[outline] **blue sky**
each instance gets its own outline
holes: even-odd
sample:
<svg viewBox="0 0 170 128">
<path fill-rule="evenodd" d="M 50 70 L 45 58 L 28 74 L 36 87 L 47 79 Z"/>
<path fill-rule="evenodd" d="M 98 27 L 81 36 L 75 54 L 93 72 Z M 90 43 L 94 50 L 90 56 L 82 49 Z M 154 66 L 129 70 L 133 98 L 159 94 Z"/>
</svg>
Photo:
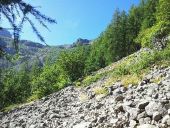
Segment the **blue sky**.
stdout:
<svg viewBox="0 0 170 128">
<path fill-rule="evenodd" d="M 45 38 L 47 44 L 51 45 L 68 44 L 72 43 L 78 38 L 94 39 L 99 36 L 100 33 L 105 30 L 105 29 L 110 22 L 115 9 L 118 8 L 121 10 L 126 10 L 126 11 L 130 8 L 132 4 L 138 4 L 140 0 L 34 0 L 34 2 L 31 1 L 33 0 L 25 0 L 36 6 L 40 6 L 39 10 L 43 13 L 51 17 L 55 18 L 58 23 L 53 25 L 49 25 L 50 31 L 50 32 L 47 30 L 43 28 L 38 24 L 35 22 L 37 27 L 41 33 Z M 37 38 L 32 32 L 32 30 L 29 25 L 25 25 L 21 38 L 38 42 L 40 42 Z M 7 26 L 9 26 L 5 23 L 2 23 Z"/>
</svg>

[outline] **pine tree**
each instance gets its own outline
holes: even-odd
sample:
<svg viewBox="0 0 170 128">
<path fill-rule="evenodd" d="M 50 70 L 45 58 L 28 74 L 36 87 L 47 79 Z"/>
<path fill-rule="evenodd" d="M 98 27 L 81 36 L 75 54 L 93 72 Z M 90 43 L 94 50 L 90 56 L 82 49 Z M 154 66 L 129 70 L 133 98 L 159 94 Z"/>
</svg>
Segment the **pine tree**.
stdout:
<svg viewBox="0 0 170 128">
<path fill-rule="evenodd" d="M 156 15 L 157 25 L 161 27 L 159 31 L 159 33 L 161 37 L 166 36 L 170 33 L 170 1 L 168 0 L 159 0 L 159 3 L 157 9 Z"/>
<path fill-rule="evenodd" d="M 156 23 L 156 19 L 155 14 L 156 12 L 156 8 L 158 4 L 159 0 L 147 0 L 144 4 L 143 11 L 144 9 L 143 13 L 144 11 L 144 18 L 142 22 L 141 30 L 144 30 L 151 27 Z"/>
</svg>

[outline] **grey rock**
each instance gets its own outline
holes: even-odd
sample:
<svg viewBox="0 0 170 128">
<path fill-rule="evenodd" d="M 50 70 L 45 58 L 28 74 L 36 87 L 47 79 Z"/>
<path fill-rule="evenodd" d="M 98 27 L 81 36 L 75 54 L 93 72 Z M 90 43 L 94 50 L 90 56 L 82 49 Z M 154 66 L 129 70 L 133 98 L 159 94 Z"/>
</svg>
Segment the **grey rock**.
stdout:
<svg viewBox="0 0 170 128">
<path fill-rule="evenodd" d="M 102 103 L 97 103 L 95 106 L 96 109 L 100 109 L 103 105 Z"/>
<path fill-rule="evenodd" d="M 143 101 L 139 103 L 138 106 L 139 109 L 145 109 L 145 108 L 149 103 L 149 101 Z"/>
<path fill-rule="evenodd" d="M 162 114 L 161 114 L 157 111 L 158 112 L 154 112 L 153 115 L 153 120 L 158 121 L 162 118 Z"/>
<path fill-rule="evenodd" d="M 168 109 L 168 113 L 170 116 L 170 109 Z"/>
<path fill-rule="evenodd" d="M 136 128 L 134 127 L 138 124 L 137 123 L 135 120 L 131 120 L 129 125 L 130 127 L 131 128 Z"/>
<path fill-rule="evenodd" d="M 169 125 L 170 127 L 170 116 L 169 115 L 165 115 L 162 120 L 162 123 L 165 124 Z"/>
<path fill-rule="evenodd" d="M 139 110 L 136 108 L 132 108 L 127 106 L 123 106 L 124 110 L 125 111 L 129 113 L 130 115 L 130 119 L 132 120 L 136 119 L 138 114 L 139 114 Z"/>
<path fill-rule="evenodd" d="M 147 116 L 147 115 L 145 111 L 143 112 L 139 114 L 138 113 L 137 120 L 138 120 L 142 118 L 148 117 Z"/>
<path fill-rule="evenodd" d="M 100 117 L 99 117 L 97 122 L 99 123 L 103 123 L 103 121 L 107 118 L 104 116 Z"/>
<path fill-rule="evenodd" d="M 170 92 L 167 92 L 166 94 L 167 100 L 170 100 Z"/>
<path fill-rule="evenodd" d="M 115 101 L 119 102 L 117 101 L 123 101 L 124 97 L 121 95 L 118 95 L 115 99 Z"/>
<path fill-rule="evenodd" d="M 92 104 L 93 103 L 87 103 L 85 106 L 85 108 L 90 108 Z"/>
<path fill-rule="evenodd" d="M 158 111 L 160 114 L 163 114 L 165 110 L 162 105 L 161 103 L 157 103 L 153 101 L 149 103 L 145 108 L 146 113 L 150 116 L 152 116 L 154 112 Z"/>
<path fill-rule="evenodd" d="M 89 99 L 91 99 L 95 97 L 95 93 L 94 92 L 90 92 L 88 95 Z"/>
<path fill-rule="evenodd" d="M 28 127 L 30 128 L 36 128 L 37 126 L 38 125 L 33 125 L 33 124 Z"/>
<path fill-rule="evenodd" d="M 139 128 L 159 128 L 157 126 L 149 124 L 143 124 L 141 125 L 136 127 Z"/>
<path fill-rule="evenodd" d="M 162 84 L 167 86 L 166 91 L 170 91 L 170 86 L 169 88 L 170 84 L 170 79 L 162 81 Z"/>
<path fill-rule="evenodd" d="M 49 117 L 50 119 L 55 118 L 60 118 L 60 116 L 56 114 L 51 114 Z"/>
<path fill-rule="evenodd" d="M 121 112 L 125 112 L 122 104 L 117 104 L 115 108 L 114 109 L 114 110 L 116 113 Z"/>
<path fill-rule="evenodd" d="M 147 118 L 140 118 L 139 120 L 139 124 L 145 124 L 149 123 L 150 125 L 151 121 L 151 118 L 149 117 L 145 117 Z"/>
<path fill-rule="evenodd" d="M 122 92 L 120 88 L 118 88 L 113 91 L 113 95 L 122 94 Z"/>
<path fill-rule="evenodd" d="M 82 122 L 79 124 L 77 124 L 72 127 L 74 128 L 88 128 L 88 127 L 90 124 L 90 122 Z"/>
<path fill-rule="evenodd" d="M 52 94 L 46 97 L 34 102 L 29 104 L 13 110 L 7 113 L 1 114 L 0 124 L 0 128 L 16 127 L 21 128 L 30 128 L 28 127 L 37 128 L 44 128 L 48 127 L 55 128 L 134 128 L 139 127 L 148 128 L 146 127 L 153 128 L 166 128 L 170 127 L 170 101 L 169 86 L 164 83 L 169 79 L 163 78 L 159 84 L 160 85 L 149 82 L 144 82 L 138 87 L 128 87 L 128 89 L 123 87 L 120 82 L 114 85 L 110 91 L 114 95 L 105 95 L 97 101 L 96 98 L 90 98 L 85 102 L 80 102 L 79 96 L 81 93 L 85 93 L 90 96 L 93 89 L 98 86 L 103 87 L 103 83 L 105 83 L 108 78 L 103 78 L 93 83 L 88 89 L 82 88 L 68 87 L 58 92 Z M 167 72 L 170 73 L 170 68 L 165 69 L 161 69 L 161 71 L 158 67 L 155 71 L 151 71 L 150 75 L 154 78 L 158 76 L 166 76 Z"/>
<path fill-rule="evenodd" d="M 113 117 L 110 121 L 111 124 L 116 124 L 119 120 L 116 118 L 115 120 Z"/>
</svg>

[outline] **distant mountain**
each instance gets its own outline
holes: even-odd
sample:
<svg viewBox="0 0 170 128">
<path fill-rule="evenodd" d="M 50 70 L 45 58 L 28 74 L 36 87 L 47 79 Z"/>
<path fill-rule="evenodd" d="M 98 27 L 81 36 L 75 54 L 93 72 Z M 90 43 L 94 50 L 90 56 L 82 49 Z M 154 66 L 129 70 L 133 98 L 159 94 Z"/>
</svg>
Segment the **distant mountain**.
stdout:
<svg viewBox="0 0 170 128">
<path fill-rule="evenodd" d="M 78 46 L 89 45 L 91 44 L 91 40 L 79 38 L 74 42 L 72 43 L 74 44 L 70 44 L 58 45 L 59 48 L 66 49 L 73 48 Z"/>
<path fill-rule="evenodd" d="M 76 47 L 79 45 L 88 45 L 90 44 L 90 40 L 78 38 L 77 41 L 72 44 L 63 45 L 53 46 L 48 46 L 35 42 L 27 40 L 21 40 L 19 44 L 19 58 L 17 59 L 12 59 L 0 58 L 0 68 L 6 68 L 13 67 L 20 68 L 21 66 L 22 65 L 26 63 L 29 65 L 27 66 L 31 66 L 35 63 L 38 63 L 39 66 L 44 66 L 44 65 L 47 59 L 50 64 L 54 63 L 57 58 L 57 57 L 61 50 L 65 49 L 69 49 L 75 47 Z M 5 30 L 1 30 L 0 35 L 0 47 L 3 48 L 6 53 L 10 56 L 15 57 L 11 55 L 14 55 L 16 52 L 12 44 L 13 40 L 12 36 L 9 31 Z"/>
<path fill-rule="evenodd" d="M 77 46 L 82 45 L 80 46 L 85 45 L 90 45 L 90 43 L 91 41 L 87 39 L 78 38 L 76 42 L 74 42 L 72 46 L 74 47 Z"/>
<path fill-rule="evenodd" d="M 12 38 L 12 34 L 6 29 L 0 29 L 0 35 L 5 37 Z"/>
<path fill-rule="evenodd" d="M 21 40 L 19 43 L 19 58 L 16 58 L 15 60 L 15 56 L 13 56 L 16 52 L 16 51 L 12 44 L 13 40 L 12 36 L 10 36 L 10 32 L 6 31 L 8 30 L 2 30 L 0 34 L 0 46 L 7 54 L 8 60 L 7 58 L 6 60 L 6 56 L 2 58 L 0 58 L 0 68 L 4 69 L 6 68 L 13 67 L 20 68 L 21 66 L 22 65 L 26 63 L 29 65 L 27 66 L 31 66 L 35 63 L 37 63 L 40 65 L 38 66 L 43 66 L 45 63 L 47 57 L 49 61 L 50 60 L 50 56 L 52 61 L 54 61 L 57 57 L 57 56 L 61 50 L 61 48 L 53 46 L 52 47 L 43 45 L 39 43 L 26 40 Z M 51 56 L 52 53 L 55 53 L 55 56 Z M 9 58 L 13 57 L 13 59 L 9 59 Z"/>
</svg>

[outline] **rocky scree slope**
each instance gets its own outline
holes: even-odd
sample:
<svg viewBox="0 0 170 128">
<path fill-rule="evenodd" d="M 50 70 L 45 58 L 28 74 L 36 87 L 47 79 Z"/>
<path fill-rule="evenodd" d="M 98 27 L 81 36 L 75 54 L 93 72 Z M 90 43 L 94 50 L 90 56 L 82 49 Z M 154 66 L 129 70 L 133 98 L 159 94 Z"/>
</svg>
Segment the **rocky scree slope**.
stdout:
<svg viewBox="0 0 170 128">
<path fill-rule="evenodd" d="M 134 86 L 130 85 L 126 88 L 121 82 L 117 82 L 107 87 L 105 86 L 107 93 L 95 93 L 96 88 L 103 88 L 105 82 L 107 81 L 107 77 L 102 78 L 88 86 L 84 88 L 80 88 L 72 86 L 70 86 L 58 92 L 52 94 L 37 101 L 19 107 L 6 113 L 0 113 L 0 128 L 170 128 L 170 67 L 153 67 L 150 72 L 142 78 L 144 79 L 138 83 L 138 86 Z M 159 82 L 152 80 L 159 78 Z"/>
<path fill-rule="evenodd" d="M 135 128 L 137 125 L 137 128 L 166 128 L 170 127 L 170 67 L 167 68 L 154 69 L 150 74 L 146 75 L 144 79 L 140 82 L 138 86 L 130 86 L 126 88 L 122 84 L 118 82 L 107 88 L 109 93 L 106 95 L 96 95 L 93 91 L 94 87 L 102 86 L 102 83 L 104 83 L 105 79 L 102 79 L 92 85 L 85 88 L 78 88 L 71 86 L 64 89 L 59 92 L 53 94 L 43 98 L 40 100 L 21 107 L 13 110 L 7 113 L 0 113 L 0 128 Z M 149 80 L 159 76 L 163 77 L 159 84 L 151 82 Z"/>
</svg>

